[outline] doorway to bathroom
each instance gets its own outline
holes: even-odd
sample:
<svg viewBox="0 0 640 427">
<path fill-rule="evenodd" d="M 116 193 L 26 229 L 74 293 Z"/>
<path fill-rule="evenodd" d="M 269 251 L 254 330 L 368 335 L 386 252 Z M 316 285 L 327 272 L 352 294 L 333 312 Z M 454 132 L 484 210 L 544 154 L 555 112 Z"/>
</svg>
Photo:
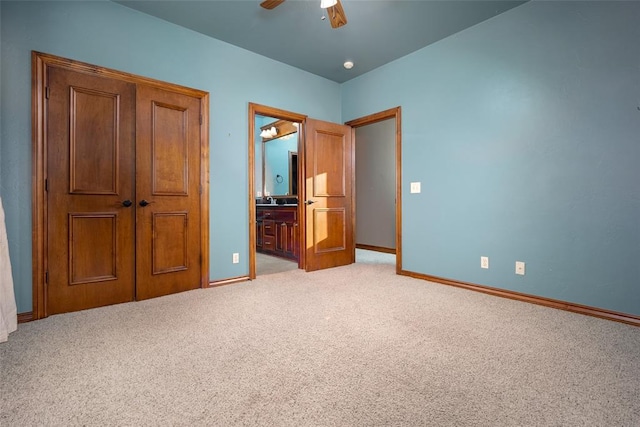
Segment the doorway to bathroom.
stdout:
<svg viewBox="0 0 640 427">
<path fill-rule="evenodd" d="M 354 216 L 353 132 L 351 126 L 312 119 L 303 115 L 257 104 L 249 103 L 249 278 L 256 278 L 257 252 L 296 260 L 300 269 L 311 271 L 355 263 Z M 274 142 L 284 139 L 293 134 L 297 134 L 297 149 L 291 145 L 274 151 Z M 289 153 L 288 169 L 283 161 L 285 150 Z M 266 160 L 277 150 L 276 159 L 273 163 Z"/>
</svg>

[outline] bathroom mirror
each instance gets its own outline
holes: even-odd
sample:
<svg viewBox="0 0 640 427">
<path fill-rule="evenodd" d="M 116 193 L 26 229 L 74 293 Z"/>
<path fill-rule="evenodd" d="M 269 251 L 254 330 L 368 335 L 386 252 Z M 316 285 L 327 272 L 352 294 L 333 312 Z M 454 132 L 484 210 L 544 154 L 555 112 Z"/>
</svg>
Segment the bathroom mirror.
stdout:
<svg viewBox="0 0 640 427">
<path fill-rule="evenodd" d="M 261 165 L 260 170 L 256 170 L 255 176 L 256 180 L 256 198 L 264 198 L 269 197 L 278 198 L 297 197 L 298 165 L 297 153 L 298 149 L 298 123 L 262 116 L 256 115 L 255 132 L 255 140 L 256 158 L 262 158 L 261 163 L 256 162 L 256 169 Z"/>
</svg>

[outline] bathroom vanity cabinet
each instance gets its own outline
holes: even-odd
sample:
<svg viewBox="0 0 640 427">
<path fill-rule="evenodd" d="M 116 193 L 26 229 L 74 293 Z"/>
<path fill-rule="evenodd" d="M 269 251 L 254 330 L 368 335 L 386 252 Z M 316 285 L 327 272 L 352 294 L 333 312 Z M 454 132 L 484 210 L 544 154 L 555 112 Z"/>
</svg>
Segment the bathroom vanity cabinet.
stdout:
<svg viewBox="0 0 640 427">
<path fill-rule="evenodd" d="M 298 206 L 282 205 L 258 205 L 256 208 L 256 250 L 262 253 L 279 256 L 297 261 L 299 258 L 299 243 L 298 210 Z"/>
</svg>

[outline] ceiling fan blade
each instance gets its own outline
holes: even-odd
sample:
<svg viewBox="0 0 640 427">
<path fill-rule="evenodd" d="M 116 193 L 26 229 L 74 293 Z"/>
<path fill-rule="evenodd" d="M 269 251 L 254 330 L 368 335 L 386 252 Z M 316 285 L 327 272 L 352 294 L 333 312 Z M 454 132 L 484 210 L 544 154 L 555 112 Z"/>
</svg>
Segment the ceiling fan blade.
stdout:
<svg viewBox="0 0 640 427">
<path fill-rule="evenodd" d="M 332 28 L 338 28 L 347 24 L 347 20 L 346 15 L 343 8 L 340 0 L 337 0 L 336 5 L 328 8 L 327 12 Z"/>
<path fill-rule="evenodd" d="M 266 9 L 273 9 L 278 6 L 286 0 L 265 0 L 261 2 L 260 5 L 261 6 Z"/>
</svg>

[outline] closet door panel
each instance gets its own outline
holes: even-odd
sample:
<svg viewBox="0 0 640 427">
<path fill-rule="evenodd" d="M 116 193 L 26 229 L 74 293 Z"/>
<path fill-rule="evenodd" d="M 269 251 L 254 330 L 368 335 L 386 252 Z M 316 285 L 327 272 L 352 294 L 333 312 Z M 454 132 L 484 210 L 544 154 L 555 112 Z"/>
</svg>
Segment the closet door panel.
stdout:
<svg viewBox="0 0 640 427">
<path fill-rule="evenodd" d="M 136 192 L 138 196 L 137 229 L 137 253 L 136 266 L 137 286 L 136 299 L 145 299 L 200 287 L 201 266 L 200 237 L 200 143 L 201 139 L 200 110 L 200 99 L 153 87 L 138 86 L 137 103 L 136 134 L 137 138 L 136 175 Z"/>
<path fill-rule="evenodd" d="M 46 315 L 72 311 L 129 301 L 134 298 L 134 226 L 135 216 L 133 206 L 126 206 L 125 201 L 134 199 L 135 113 L 135 85 L 117 80 L 52 67 L 48 69 L 47 146 L 46 180 L 47 184 L 47 254 Z"/>
<path fill-rule="evenodd" d="M 172 105 L 159 102 L 152 102 L 152 116 L 150 145 L 151 153 L 151 172 L 152 186 L 151 193 L 155 196 L 169 195 L 182 196 L 188 196 L 189 181 L 189 112 L 186 107 L 179 105 Z"/>
</svg>

